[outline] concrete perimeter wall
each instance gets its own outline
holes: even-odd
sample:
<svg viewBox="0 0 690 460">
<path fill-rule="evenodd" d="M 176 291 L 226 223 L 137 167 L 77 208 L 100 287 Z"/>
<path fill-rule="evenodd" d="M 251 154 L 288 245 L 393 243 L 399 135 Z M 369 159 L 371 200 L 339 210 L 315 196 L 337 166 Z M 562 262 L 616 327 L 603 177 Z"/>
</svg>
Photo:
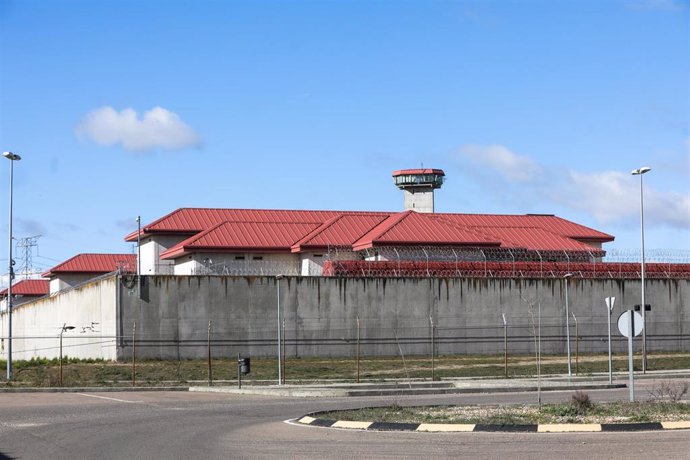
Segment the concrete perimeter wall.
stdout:
<svg viewBox="0 0 690 460">
<path fill-rule="evenodd" d="M 63 291 L 58 294 L 14 307 L 12 317 L 12 360 L 26 360 L 39 357 L 56 359 L 59 355 L 59 336 L 63 325 L 74 326 L 74 329 L 65 331 L 63 335 L 63 356 L 85 359 L 91 358 L 116 359 L 116 342 L 115 338 L 116 324 L 116 309 L 119 279 L 116 275 L 92 281 L 70 290 Z M 5 311 L 0 316 L 0 330 L 2 334 L 0 341 L 0 359 L 6 359 L 8 348 L 8 315 Z"/>
<path fill-rule="evenodd" d="M 362 356 L 430 353 L 430 316 L 436 327 L 436 353 L 444 354 L 503 353 L 503 324 L 500 314 L 505 313 L 508 321 L 509 348 L 511 353 L 533 353 L 535 344 L 531 317 L 538 324 L 540 310 L 543 353 L 565 353 L 565 281 L 560 279 L 408 279 L 286 277 L 280 283 L 280 302 L 284 313 L 287 356 L 352 356 L 355 351 L 359 317 Z M 276 356 L 278 280 L 270 277 L 190 276 L 145 276 L 140 296 L 130 280 L 119 286 L 118 325 L 118 359 L 130 359 L 132 326 L 136 322 L 136 357 L 173 359 L 206 358 L 209 320 L 212 324 L 211 342 L 213 355 L 230 357 L 239 354 L 257 356 Z M 604 297 L 616 296 L 616 303 L 612 319 L 614 352 L 626 352 L 627 343 L 616 330 L 616 319 L 622 311 L 640 303 L 640 282 L 632 280 L 606 280 L 572 279 L 569 285 L 569 305 L 578 322 L 579 350 L 583 352 L 604 352 L 607 348 L 607 319 Z M 648 280 L 646 284 L 647 303 L 653 306 L 647 317 L 648 351 L 690 351 L 690 280 Z M 575 324 L 572 320 L 570 331 L 575 348 Z"/>
</svg>

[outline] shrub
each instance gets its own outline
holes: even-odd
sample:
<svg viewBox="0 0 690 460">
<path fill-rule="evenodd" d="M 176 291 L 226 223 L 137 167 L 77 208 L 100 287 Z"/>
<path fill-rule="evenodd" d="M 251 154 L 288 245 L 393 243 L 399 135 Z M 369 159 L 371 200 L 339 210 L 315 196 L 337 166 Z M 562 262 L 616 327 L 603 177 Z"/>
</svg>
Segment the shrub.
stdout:
<svg viewBox="0 0 690 460">
<path fill-rule="evenodd" d="M 655 399 L 661 401 L 668 399 L 673 402 L 679 402 L 688 392 L 690 385 L 687 381 L 677 382 L 666 380 L 662 380 L 658 386 L 649 391 L 650 395 Z"/>
<path fill-rule="evenodd" d="M 588 394 L 579 390 L 574 393 L 572 397 L 571 402 L 573 406 L 579 415 L 585 415 L 592 406 L 592 403 Z"/>
</svg>

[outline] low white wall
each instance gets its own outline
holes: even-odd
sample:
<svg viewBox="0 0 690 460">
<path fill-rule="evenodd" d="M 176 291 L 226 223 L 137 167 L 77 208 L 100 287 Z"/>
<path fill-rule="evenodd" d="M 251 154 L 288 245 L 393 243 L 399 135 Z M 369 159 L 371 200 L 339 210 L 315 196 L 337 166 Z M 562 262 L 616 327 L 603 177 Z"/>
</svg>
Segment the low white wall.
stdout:
<svg viewBox="0 0 690 460">
<path fill-rule="evenodd" d="M 76 327 L 63 333 L 63 356 L 76 357 L 81 359 L 100 358 L 112 360 L 116 359 L 116 324 L 117 276 L 105 277 L 39 300 L 14 307 L 12 317 L 12 360 L 27 360 L 33 358 L 55 358 L 59 356 L 59 337 L 63 324 Z M 8 315 L 4 311 L 0 316 L 0 330 L 2 334 L 0 341 L 0 359 L 7 359 L 8 343 Z"/>
</svg>

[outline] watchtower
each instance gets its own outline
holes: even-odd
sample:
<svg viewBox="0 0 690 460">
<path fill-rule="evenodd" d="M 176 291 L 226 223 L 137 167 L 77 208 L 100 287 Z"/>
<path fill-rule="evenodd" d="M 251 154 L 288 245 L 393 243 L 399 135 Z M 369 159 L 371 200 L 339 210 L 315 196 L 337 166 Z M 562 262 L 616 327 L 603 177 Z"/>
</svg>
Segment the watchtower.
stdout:
<svg viewBox="0 0 690 460">
<path fill-rule="evenodd" d="M 445 174 L 443 170 L 439 169 L 408 169 L 402 170 L 394 171 L 392 175 L 395 185 L 400 189 L 404 191 L 404 204 L 405 210 L 412 210 L 422 213 L 434 213 L 434 190 L 440 188 L 444 182 Z"/>
</svg>

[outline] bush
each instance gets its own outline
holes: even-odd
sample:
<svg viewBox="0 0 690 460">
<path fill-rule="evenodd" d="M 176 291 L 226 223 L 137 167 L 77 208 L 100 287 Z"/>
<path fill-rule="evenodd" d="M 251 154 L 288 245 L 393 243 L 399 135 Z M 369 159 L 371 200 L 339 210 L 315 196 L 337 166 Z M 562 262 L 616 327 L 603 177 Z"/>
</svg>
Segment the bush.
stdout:
<svg viewBox="0 0 690 460">
<path fill-rule="evenodd" d="M 578 415 L 586 415 L 591 408 L 592 407 L 592 403 L 588 394 L 582 391 L 577 390 L 573 395 L 571 401 L 572 406 L 574 407 Z"/>
<path fill-rule="evenodd" d="M 679 402 L 688 392 L 690 385 L 687 381 L 677 382 L 666 380 L 660 382 L 658 386 L 649 391 L 650 395 L 655 399 L 659 401 L 669 400 L 672 402 Z"/>
</svg>

